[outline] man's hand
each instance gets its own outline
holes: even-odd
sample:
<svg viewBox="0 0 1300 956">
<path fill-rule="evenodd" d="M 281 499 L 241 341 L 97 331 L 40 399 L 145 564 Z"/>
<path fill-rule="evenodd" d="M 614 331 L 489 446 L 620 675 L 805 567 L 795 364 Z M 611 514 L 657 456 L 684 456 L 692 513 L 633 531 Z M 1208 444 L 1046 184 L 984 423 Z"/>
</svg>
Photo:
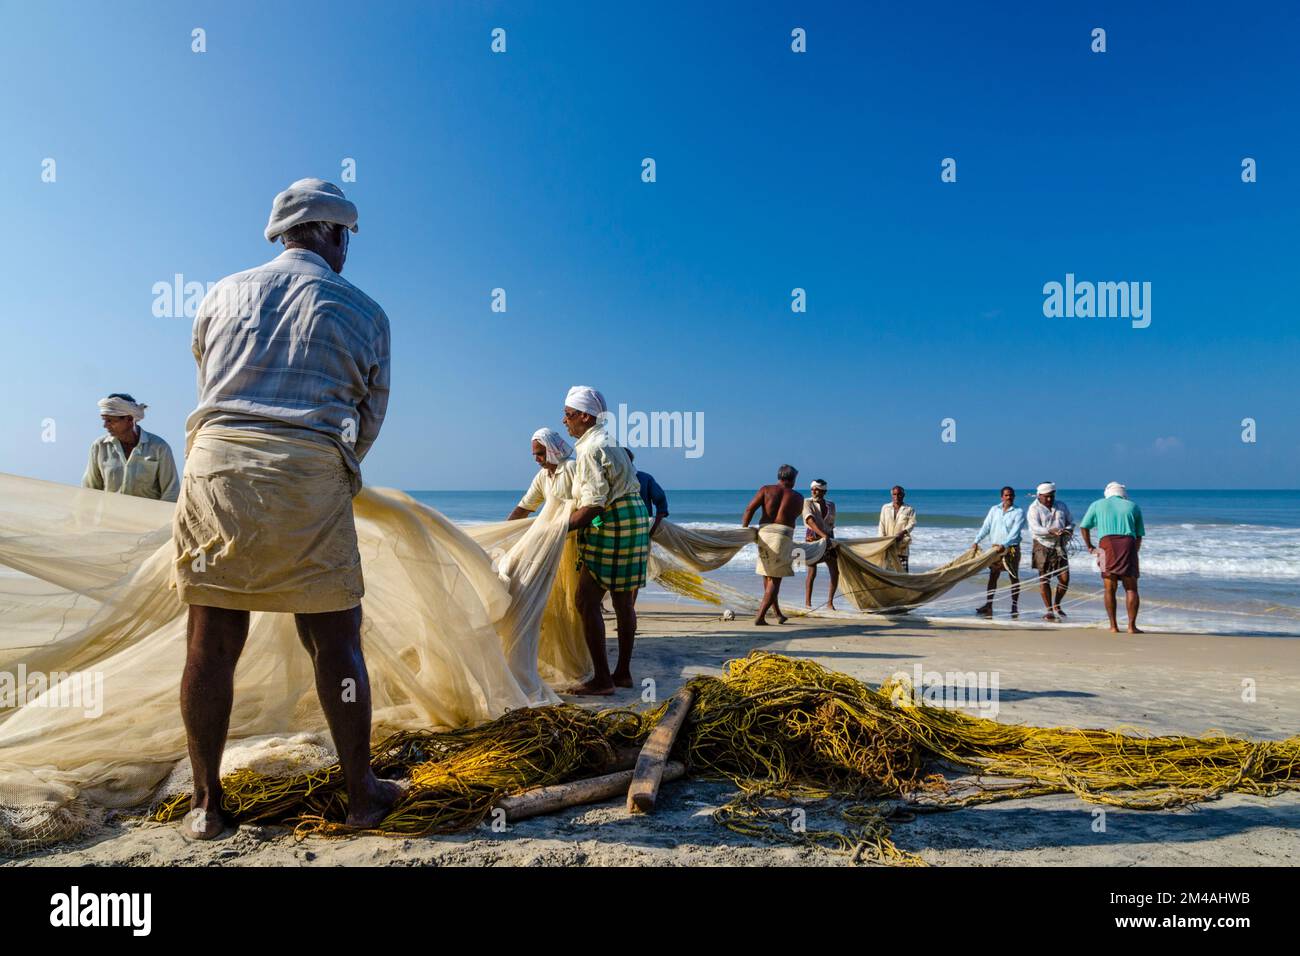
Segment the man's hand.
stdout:
<svg viewBox="0 0 1300 956">
<path fill-rule="evenodd" d="M 992 550 L 999 553 L 1005 551 L 1006 549 L 1004 545 L 993 545 Z"/>
</svg>

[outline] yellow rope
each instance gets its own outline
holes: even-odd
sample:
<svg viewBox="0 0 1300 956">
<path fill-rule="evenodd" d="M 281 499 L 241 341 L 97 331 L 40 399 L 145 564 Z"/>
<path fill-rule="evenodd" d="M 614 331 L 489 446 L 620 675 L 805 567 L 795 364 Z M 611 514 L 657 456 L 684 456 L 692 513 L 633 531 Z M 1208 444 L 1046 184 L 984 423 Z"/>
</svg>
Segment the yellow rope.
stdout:
<svg viewBox="0 0 1300 956">
<path fill-rule="evenodd" d="M 1300 787 L 1300 736 L 1281 741 L 1251 741 L 1216 733 L 1198 737 L 1011 725 L 912 702 L 911 688 L 891 680 L 877 689 L 806 660 L 758 652 L 726 664 L 723 677 L 693 678 L 695 701 L 677 748 L 694 775 L 729 780 L 740 792 L 713 817 L 737 833 L 844 852 L 857 861 L 915 865 L 921 860 L 890 842 L 890 823 L 900 821 L 901 806 L 947 809 L 1055 793 L 1073 793 L 1088 802 L 1142 810 L 1179 807 L 1236 792 L 1268 796 Z M 667 703 L 642 714 L 620 709 L 597 713 L 568 705 L 517 710 L 487 724 L 450 733 L 406 732 L 392 736 L 373 749 L 373 765 L 379 776 L 410 778 L 411 786 L 375 832 L 410 835 L 461 831 L 483 822 L 502 795 L 590 774 L 609 764 L 615 747 L 640 743 L 661 717 Z M 339 822 L 347 815 L 341 770 L 337 765 L 293 777 L 272 780 L 245 769 L 223 778 L 224 808 L 236 821 L 281 820 L 295 824 L 297 835 L 356 833 Z M 1012 781 L 1001 785 L 948 781 L 935 771 L 944 763 Z M 792 802 L 840 815 L 842 830 L 805 827 Z M 160 805 L 151 816 L 158 821 L 176 820 L 188 810 L 187 794 Z"/>
</svg>

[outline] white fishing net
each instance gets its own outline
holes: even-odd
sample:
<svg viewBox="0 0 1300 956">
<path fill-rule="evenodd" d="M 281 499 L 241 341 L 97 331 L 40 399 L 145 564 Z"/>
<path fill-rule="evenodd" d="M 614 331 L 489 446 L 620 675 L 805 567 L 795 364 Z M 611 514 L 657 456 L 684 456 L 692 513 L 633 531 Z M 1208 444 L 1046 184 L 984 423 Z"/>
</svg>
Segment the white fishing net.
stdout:
<svg viewBox="0 0 1300 956">
<path fill-rule="evenodd" d="M 186 653 L 186 611 L 172 585 L 171 503 L 122 496 L 0 474 L 0 853 L 67 839 L 102 821 L 104 809 L 136 807 L 187 786 L 186 734 L 179 714 L 179 689 Z M 402 729 L 462 727 L 491 719 L 511 709 L 557 702 L 556 689 L 588 679 L 592 669 L 574 599 L 578 578 L 575 536 L 566 532 L 571 500 L 549 500 L 537 518 L 463 528 L 399 491 L 365 488 L 353 502 L 366 587 L 362 633 L 374 707 L 374 738 Z M 291 614 L 252 613 L 247 646 L 238 666 L 224 770 L 250 765 L 269 775 L 293 773 L 333 758 L 308 656 L 300 645 Z M 991 556 L 970 554 L 936 571 L 910 576 L 871 563 L 890 564 L 890 539 L 842 543 L 840 563 L 844 590 L 860 609 L 919 603 L 988 565 Z M 702 531 L 662 522 L 656 537 L 650 572 L 667 587 L 687 576 L 704 585 L 693 597 L 748 606 L 749 596 L 701 577 L 755 539 L 753 529 Z M 801 545 L 808 564 L 823 558 L 824 543 Z"/>
</svg>

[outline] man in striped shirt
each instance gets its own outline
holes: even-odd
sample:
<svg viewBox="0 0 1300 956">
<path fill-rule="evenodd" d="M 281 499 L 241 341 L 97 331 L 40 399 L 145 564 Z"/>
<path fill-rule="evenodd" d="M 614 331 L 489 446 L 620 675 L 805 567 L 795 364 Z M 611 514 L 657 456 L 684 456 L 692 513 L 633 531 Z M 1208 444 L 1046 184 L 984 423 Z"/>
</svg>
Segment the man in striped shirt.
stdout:
<svg viewBox="0 0 1300 956">
<path fill-rule="evenodd" d="M 378 434 L 385 414 L 389 389 L 389 322 L 381 307 L 340 275 L 358 213 L 336 185 L 304 178 L 277 195 L 264 236 L 286 249 L 268 264 L 223 279 L 206 296 L 195 319 L 192 346 L 197 365 L 198 406 L 187 421 L 187 462 L 173 528 L 176 551 L 175 581 L 180 599 L 189 606 L 187 656 L 180 695 L 194 777 L 194 795 L 181 831 L 191 839 L 212 839 L 225 829 L 219 769 L 234 699 L 234 673 L 248 634 L 251 612 L 293 612 L 299 637 L 313 660 L 319 699 L 345 775 L 349 825 L 361 828 L 378 825 L 401 793 L 397 784 L 377 779 L 370 767 L 371 694 L 360 641 L 362 577 L 351 500 L 361 487 L 359 464 Z"/>
</svg>

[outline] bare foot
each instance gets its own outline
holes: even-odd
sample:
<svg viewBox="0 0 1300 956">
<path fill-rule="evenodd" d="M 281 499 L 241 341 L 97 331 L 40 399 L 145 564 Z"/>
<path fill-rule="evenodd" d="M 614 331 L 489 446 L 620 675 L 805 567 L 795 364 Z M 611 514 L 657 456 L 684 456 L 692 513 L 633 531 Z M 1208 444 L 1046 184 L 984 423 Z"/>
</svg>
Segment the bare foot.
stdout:
<svg viewBox="0 0 1300 956">
<path fill-rule="evenodd" d="M 976 609 L 975 612 L 978 615 L 988 617 L 992 617 L 992 606 L 987 604 Z"/>
<path fill-rule="evenodd" d="M 1018 610 L 1014 609 L 1010 612 L 1010 619 L 1019 619 L 1019 614 Z"/>
<path fill-rule="evenodd" d="M 1060 607 L 1055 608 L 1055 613 L 1058 617 L 1062 619 L 1066 618 L 1066 614 Z"/>
<path fill-rule="evenodd" d="M 598 685 L 591 683 L 586 683 L 574 686 L 563 692 L 567 696 L 612 696 L 615 692 L 615 688 L 612 682 L 605 685 Z"/>
<path fill-rule="evenodd" d="M 767 621 L 765 617 L 758 617 L 753 622 L 755 626 L 769 626 L 769 622 Z"/>
<path fill-rule="evenodd" d="M 789 618 L 782 614 L 778 614 L 778 624 L 784 625 L 788 622 Z"/>
<path fill-rule="evenodd" d="M 1131 624 L 1128 628 L 1128 633 L 1135 634 L 1141 634 L 1146 632 Z"/>
<path fill-rule="evenodd" d="M 1120 633 L 1118 627 L 1114 625 L 1109 626 L 1109 631 L 1112 633 Z"/>
<path fill-rule="evenodd" d="M 188 840 L 195 841 L 213 840 L 230 826 L 230 822 L 221 811 L 216 812 L 200 808 L 191 810 L 182 821 L 180 830 L 183 837 Z"/>
<path fill-rule="evenodd" d="M 834 603 L 828 603 L 828 609 L 832 611 L 836 611 L 837 610 L 833 604 Z"/>
<path fill-rule="evenodd" d="M 634 687 L 634 683 L 630 673 L 626 674 L 615 672 L 612 676 L 612 681 L 616 687 L 630 688 Z"/>
<path fill-rule="evenodd" d="M 364 801 L 358 801 L 357 805 L 350 808 L 346 822 L 348 826 L 360 829 L 368 829 L 378 826 L 389 814 L 407 788 L 397 781 L 376 779 L 374 787 Z"/>
<path fill-rule="evenodd" d="M 1056 622 L 1058 619 L 1053 613 L 1049 612 L 1043 615 L 1042 618 L 1045 621 L 1052 622 Z"/>
</svg>

